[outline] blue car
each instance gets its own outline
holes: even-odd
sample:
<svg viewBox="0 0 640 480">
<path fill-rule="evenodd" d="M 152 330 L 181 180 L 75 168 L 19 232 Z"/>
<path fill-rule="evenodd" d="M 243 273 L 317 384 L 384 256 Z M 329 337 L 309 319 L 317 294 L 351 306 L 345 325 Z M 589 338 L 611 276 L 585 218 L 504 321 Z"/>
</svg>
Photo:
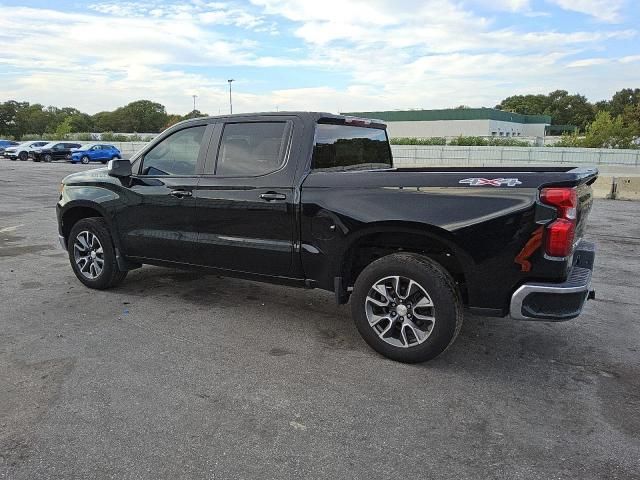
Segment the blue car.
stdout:
<svg viewBox="0 0 640 480">
<path fill-rule="evenodd" d="M 6 148 L 14 146 L 19 144 L 19 142 L 17 142 L 9 140 L 4 140 L 0 139 L 0 155 L 3 155 Z"/>
<path fill-rule="evenodd" d="M 89 145 L 84 145 L 71 153 L 71 163 L 79 163 L 87 164 L 93 161 L 98 161 L 104 164 L 113 159 L 121 159 L 121 153 L 117 148 L 112 145 L 104 144 L 87 144 Z"/>
</svg>

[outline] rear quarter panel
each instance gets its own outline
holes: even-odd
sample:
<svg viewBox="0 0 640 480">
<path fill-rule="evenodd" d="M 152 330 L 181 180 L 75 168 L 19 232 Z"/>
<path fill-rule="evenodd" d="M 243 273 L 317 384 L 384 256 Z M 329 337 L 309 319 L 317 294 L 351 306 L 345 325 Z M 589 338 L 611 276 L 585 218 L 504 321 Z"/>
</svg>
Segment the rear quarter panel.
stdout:
<svg viewBox="0 0 640 480">
<path fill-rule="evenodd" d="M 540 226 L 539 222 L 547 222 L 550 217 L 549 209 L 538 203 L 538 191 L 542 175 L 519 172 L 507 176 L 518 179 L 519 184 L 512 186 L 471 186 L 459 181 L 475 177 L 504 178 L 506 173 L 448 172 L 429 173 L 423 172 L 379 171 L 375 172 L 318 172 L 309 174 L 302 186 L 301 203 L 302 264 L 307 277 L 316 280 L 320 286 L 331 290 L 334 276 L 340 276 L 346 251 L 363 235 L 394 231 L 418 233 L 439 238 L 452 249 L 464 271 L 469 305 L 475 308 L 506 310 L 509 294 L 521 283 L 530 278 L 561 279 L 566 275 L 566 262 L 547 262 L 538 248 L 531 256 L 532 269 L 525 273 L 515 259 Z"/>
</svg>

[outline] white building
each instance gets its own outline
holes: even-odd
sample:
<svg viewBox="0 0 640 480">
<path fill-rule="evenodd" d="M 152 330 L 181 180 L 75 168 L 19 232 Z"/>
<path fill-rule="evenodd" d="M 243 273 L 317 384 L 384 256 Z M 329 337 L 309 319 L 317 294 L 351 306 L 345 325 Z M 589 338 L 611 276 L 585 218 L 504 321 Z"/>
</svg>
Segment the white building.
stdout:
<svg viewBox="0 0 640 480">
<path fill-rule="evenodd" d="M 551 117 L 543 115 L 525 115 L 488 108 L 461 108 L 459 109 L 423 110 L 368 112 L 351 112 L 343 114 L 367 118 L 373 118 L 383 120 L 387 124 L 390 137 L 414 137 L 418 138 L 472 136 L 519 137 L 544 137 L 546 127 L 551 124 Z"/>
</svg>

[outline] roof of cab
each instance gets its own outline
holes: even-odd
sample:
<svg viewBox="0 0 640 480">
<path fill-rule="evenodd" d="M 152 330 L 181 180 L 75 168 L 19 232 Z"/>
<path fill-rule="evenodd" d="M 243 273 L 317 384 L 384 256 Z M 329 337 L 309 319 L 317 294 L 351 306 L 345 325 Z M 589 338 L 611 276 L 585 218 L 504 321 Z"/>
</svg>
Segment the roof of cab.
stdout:
<svg viewBox="0 0 640 480">
<path fill-rule="evenodd" d="M 219 120 L 236 119 L 262 117 L 277 116 L 296 116 L 301 118 L 304 120 L 316 122 L 321 119 L 334 119 L 339 121 L 343 121 L 354 117 L 347 115 L 343 115 L 326 112 L 296 111 L 279 111 L 277 112 L 266 112 L 244 113 L 199 117 L 185 120 L 178 123 L 176 125 L 206 120 Z M 387 126 L 384 121 L 377 119 L 362 118 L 358 117 L 358 119 L 370 121 L 372 124 Z"/>
</svg>

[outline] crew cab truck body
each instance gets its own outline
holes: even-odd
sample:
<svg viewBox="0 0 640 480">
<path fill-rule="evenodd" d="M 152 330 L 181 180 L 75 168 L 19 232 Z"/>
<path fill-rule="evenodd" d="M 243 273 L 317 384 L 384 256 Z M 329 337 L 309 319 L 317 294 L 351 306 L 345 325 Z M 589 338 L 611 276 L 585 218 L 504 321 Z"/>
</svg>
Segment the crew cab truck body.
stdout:
<svg viewBox="0 0 640 480">
<path fill-rule="evenodd" d="M 78 278 L 90 288 L 107 288 L 123 280 L 128 270 L 147 264 L 203 269 L 226 275 L 331 291 L 340 304 L 350 300 L 354 320 L 364 339 L 380 353 L 399 361 L 414 362 L 434 358 L 452 343 L 460 328 L 464 308 L 476 314 L 554 321 L 577 317 L 589 293 L 595 247 L 582 239 L 592 200 L 591 184 L 597 177 L 597 170 L 566 167 L 484 168 L 394 168 L 384 123 L 310 111 L 196 118 L 170 127 L 129 161 L 113 159 L 106 168 L 77 173 L 64 178 L 57 207 L 60 241 Z"/>
</svg>

